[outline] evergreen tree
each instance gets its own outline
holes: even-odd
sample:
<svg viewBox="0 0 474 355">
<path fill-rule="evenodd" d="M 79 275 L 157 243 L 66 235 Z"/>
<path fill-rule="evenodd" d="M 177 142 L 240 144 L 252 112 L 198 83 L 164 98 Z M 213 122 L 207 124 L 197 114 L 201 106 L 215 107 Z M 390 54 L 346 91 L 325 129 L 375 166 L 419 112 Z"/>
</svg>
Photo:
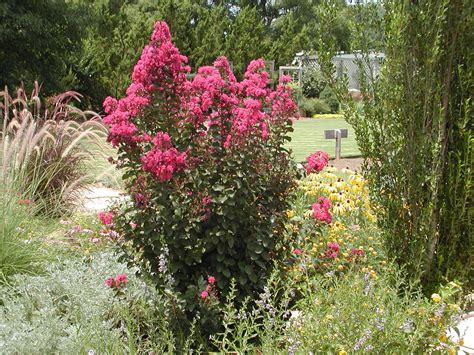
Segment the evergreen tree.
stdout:
<svg viewBox="0 0 474 355">
<path fill-rule="evenodd" d="M 244 73 L 246 67 L 252 59 L 265 57 L 267 44 L 265 26 L 255 7 L 245 7 L 238 12 L 235 19 L 232 24 L 226 45 L 226 53 L 233 65 L 234 71 L 239 75 Z"/>
<path fill-rule="evenodd" d="M 206 7 L 202 2 L 190 0 L 164 0 L 159 2 L 159 16 L 154 20 L 161 20 L 166 22 L 169 26 L 172 36 L 174 44 L 179 48 L 181 52 L 189 58 L 193 58 L 193 52 L 196 47 L 196 28 Z M 190 63 L 194 68 L 196 64 L 191 61 Z M 149 34 L 151 31 L 150 27 Z"/>
<path fill-rule="evenodd" d="M 95 4 L 94 15 L 88 35 L 84 40 L 84 53 L 80 62 L 80 72 L 82 80 L 82 91 L 90 96 L 90 99 L 95 107 L 100 107 L 104 97 L 109 95 L 116 96 L 124 95 L 126 87 L 130 84 L 130 77 L 131 71 L 139 56 L 142 48 L 149 39 L 154 19 L 158 13 L 156 7 L 144 6 L 148 4 L 144 2 L 131 4 L 124 0 L 104 0 Z"/>
<path fill-rule="evenodd" d="M 231 21 L 227 9 L 222 6 L 217 6 L 210 9 L 207 9 L 201 12 L 201 17 L 196 27 L 196 46 L 192 50 L 190 57 L 190 60 L 193 64 L 195 68 L 205 65 L 210 65 L 219 56 L 225 54 L 227 36 L 229 32 Z"/>
<path fill-rule="evenodd" d="M 81 48 L 81 38 L 83 34 L 83 26 L 81 14 L 84 8 L 64 0 L 18 1 L 8 0 L 0 3 L 0 61 L 0 86 L 8 85 L 14 88 L 22 81 L 29 88 L 36 79 L 42 84 L 44 93 L 52 93 L 73 88 L 76 81 L 74 73 L 74 62 Z"/>
<path fill-rule="evenodd" d="M 286 15 L 279 18 L 274 26 L 273 41 L 269 53 L 269 57 L 275 60 L 276 66 L 287 65 L 291 63 L 296 53 L 308 48 L 309 44 L 308 27 L 304 25 L 300 31 L 297 30 L 297 20 L 292 11 Z"/>
</svg>

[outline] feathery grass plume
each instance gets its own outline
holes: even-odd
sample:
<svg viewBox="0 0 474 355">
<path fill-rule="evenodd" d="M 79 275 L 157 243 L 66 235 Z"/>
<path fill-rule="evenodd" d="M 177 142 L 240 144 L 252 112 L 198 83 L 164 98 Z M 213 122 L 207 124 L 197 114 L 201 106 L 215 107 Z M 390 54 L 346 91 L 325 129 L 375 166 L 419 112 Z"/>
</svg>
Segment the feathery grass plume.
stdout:
<svg viewBox="0 0 474 355">
<path fill-rule="evenodd" d="M 77 205 L 80 191 L 87 187 L 89 179 L 87 172 L 87 163 L 93 157 L 100 155 L 105 141 L 106 129 L 102 124 L 100 116 L 92 111 L 83 111 L 70 104 L 74 101 L 80 101 L 81 96 L 78 92 L 69 91 L 47 99 L 43 104 L 40 95 L 40 87 L 36 82 L 33 91 L 29 97 L 22 87 L 17 89 L 16 98 L 10 96 L 6 87 L 0 94 L 0 121 L 3 127 L 0 137 L 0 178 L 4 186 L 16 191 L 22 198 L 29 199 L 36 205 L 35 212 L 48 215 L 60 215 L 68 212 Z"/>
</svg>

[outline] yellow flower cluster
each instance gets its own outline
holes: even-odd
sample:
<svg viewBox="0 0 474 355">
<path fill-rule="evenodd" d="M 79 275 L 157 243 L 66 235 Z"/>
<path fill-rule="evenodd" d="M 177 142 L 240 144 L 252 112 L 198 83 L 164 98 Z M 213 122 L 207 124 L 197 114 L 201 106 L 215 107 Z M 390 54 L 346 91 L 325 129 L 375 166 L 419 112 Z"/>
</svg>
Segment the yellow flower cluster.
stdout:
<svg viewBox="0 0 474 355">
<path fill-rule="evenodd" d="M 337 170 L 334 168 L 327 168 L 319 174 L 311 174 L 305 179 L 299 182 L 299 188 L 304 192 L 306 196 L 317 198 L 320 196 L 327 196 L 331 201 L 332 205 L 330 211 L 334 215 L 342 215 L 354 212 L 356 210 L 363 210 L 369 222 L 375 220 L 368 195 L 367 182 L 361 175 L 346 169 L 341 170 L 341 174 L 336 175 Z M 304 214 L 308 218 L 311 214 L 311 210 Z"/>
</svg>

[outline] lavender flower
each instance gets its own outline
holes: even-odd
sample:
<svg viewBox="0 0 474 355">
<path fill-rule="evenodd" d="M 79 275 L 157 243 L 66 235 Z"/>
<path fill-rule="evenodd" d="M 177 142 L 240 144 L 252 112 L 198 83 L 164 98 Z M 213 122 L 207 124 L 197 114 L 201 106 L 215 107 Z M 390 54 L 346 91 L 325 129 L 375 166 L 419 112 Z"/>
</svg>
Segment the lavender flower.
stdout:
<svg viewBox="0 0 474 355">
<path fill-rule="evenodd" d="M 435 315 L 438 317 L 442 317 L 443 314 L 446 308 L 446 302 L 445 304 L 444 302 L 440 304 L 439 308 L 435 311 Z"/>
<path fill-rule="evenodd" d="M 365 332 L 364 336 L 361 337 L 354 346 L 353 349 L 355 351 L 357 351 L 361 349 L 361 348 L 367 340 L 371 337 L 372 333 L 373 332 L 369 329 L 368 328 Z"/>
<path fill-rule="evenodd" d="M 407 333 L 409 333 L 413 330 L 414 322 L 412 319 L 407 319 L 400 328 L 402 330 Z"/>
</svg>

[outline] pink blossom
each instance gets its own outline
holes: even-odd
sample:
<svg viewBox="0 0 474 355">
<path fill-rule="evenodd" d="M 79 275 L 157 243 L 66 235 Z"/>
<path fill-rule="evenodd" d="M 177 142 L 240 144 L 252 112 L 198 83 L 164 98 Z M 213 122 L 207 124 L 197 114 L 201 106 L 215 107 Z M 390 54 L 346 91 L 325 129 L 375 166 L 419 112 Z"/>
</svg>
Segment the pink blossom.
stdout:
<svg viewBox="0 0 474 355">
<path fill-rule="evenodd" d="M 124 285 L 128 283 L 127 275 L 125 274 L 120 274 L 115 277 L 115 281 L 116 285 L 120 285 L 122 284 Z"/>
<path fill-rule="evenodd" d="M 114 278 L 112 277 L 110 277 L 105 280 L 105 285 L 107 285 L 109 287 L 113 287 L 115 282 Z"/>
<path fill-rule="evenodd" d="M 99 220 L 105 225 L 108 226 L 112 225 L 114 216 L 112 212 L 99 212 L 98 215 Z"/>
<path fill-rule="evenodd" d="M 174 147 L 166 150 L 162 150 L 158 148 L 154 148 L 141 158 L 144 171 L 149 172 L 159 179 L 160 182 L 170 181 L 174 173 L 184 170 L 186 167 L 186 152 L 179 153 Z"/>
<path fill-rule="evenodd" d="M 329 160 L 329 156 L 326 152 L 320 151 L 316 151 L 315 153 L 311 155 L 306 158 L 307 162 L 307 163 L 305 167 L 307 173 L 309 174 L 314 172 L 318 172 L 322 171 L 327 164 Z"/>
<path fill-rule="evenodd" d="M 318 203 L 316 203 L 311 206 L 313 211 L 313 218 L 320 221 L 327 222 L 329 225 L 332 221 L 332 216 L 329 212 L 330 204 L 330 200 L 324 197 L 320 197 L 318 201 Z"/>
<path fill-rule="evenodd" d="M 215 278 L 214 276 L 208 276 L 208 283 L 212 285 L 214 284 L 216 279 Z"/>
<path fill-rule="evenodd" d="M 338 255 L 340 248 L 338 244 L 334 242 L 330 242 L 326 245 L 328 245 L 328 249 L 324 252 L 324 255 L 325 257 L 335 259 Z"/>
<path fill-rule="evenodd" d="M 279 82 L 283 84 L 288 83 L 292 81 L 292 79 L 290 75 L 282 75 L 281 77 L 280 75 Z"/>
<path fill-rule="evenodd" d="M 293 250 L 293 253 L 296 255 L 301 255 L 302 254 L 302 250 L 296 248 L 296 249 Z"/>
<path fill-rule="evenodd" d="M 210 294 L 206 291 L 202 291 L 201 294 L 201 299 L 203 299 L 203 300 L 207 298 L 209 295 Z"/>
<path fill-rule="evenodd" d="M 229 135 L 227 135 L 226 139 L 223 146 L 224 146 L 224 148 L 228 149 L 230 146 L 232 137 L 229 133 Z"/>
<path fill-rule="evenodd" d="M 356 248 L 352 248 L 350 254 L 353 256 L 362 256 L 364 255 L 364 251 L 361 249 Z"/>
</svg>

